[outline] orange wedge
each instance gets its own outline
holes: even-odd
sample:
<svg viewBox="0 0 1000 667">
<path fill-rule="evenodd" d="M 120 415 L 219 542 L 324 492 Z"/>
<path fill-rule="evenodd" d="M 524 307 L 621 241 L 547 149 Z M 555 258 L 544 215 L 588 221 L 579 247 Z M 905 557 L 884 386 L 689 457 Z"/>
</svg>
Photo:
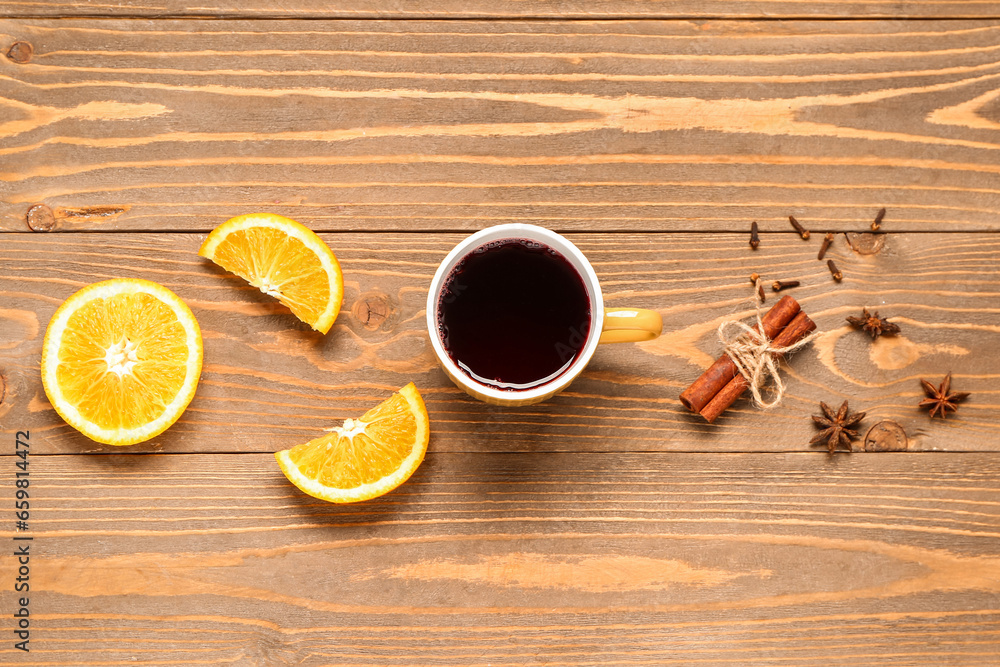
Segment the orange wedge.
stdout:
<svg viewBox="0 0 1000 667">
<path fill-rule="evenodd" d="M 292 219 L 270 213 L 257 213 L 238 216 L 227 221 L 211 232 L 202 245 L 198 254 L 209 259 L 226 270 L 240 276 L 264 293 L 276 298 L 301 320 L 324 334 L 329 331 L 339 312 L 343 297 L 343 277 L 338 261 L 328 246 L 312 231 Z"/>
<path fill-rule="evenodd" d="M 368 500 L 389 492 L 407 480 L 423 461 L 429 439 L 429 420 L 422 398 L 412 382 L 357 419 L 347 419 L 341 427 L 335 427 L 331 434 L 274 454 L 283 473 L 298 488 L 309 495 L 329 502 L 346 503 Z"/>
<path fill-rule="evenodd" d="M 66 422 L 94 441 L 112 445 L 130 445 L 147 440 L 161 433 L 176 421 L 193 398 L 201 372 L 203 352 L 200 328 L 192 312 L 173 292 L 158 284 L 138 279 L 116 279 L 93 284 L 77 292 L 61 305 L 50 321 L 44 338 L 41 365 L 43 388 L 53 407 Z"/>
</svg>

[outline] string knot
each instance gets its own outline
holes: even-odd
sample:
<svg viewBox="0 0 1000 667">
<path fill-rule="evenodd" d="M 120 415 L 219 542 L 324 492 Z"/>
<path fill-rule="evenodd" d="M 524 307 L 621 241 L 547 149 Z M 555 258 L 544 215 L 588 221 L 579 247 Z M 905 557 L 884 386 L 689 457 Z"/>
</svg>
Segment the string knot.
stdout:
<svg viewBox="0 0 1000 667">
<path fill-rule="evenodd" d="M 778 406 L 783 398 L 786 389 L 778 371 L 777 359 L 802 347 L 813 340 L 820 332 L 815 332 L 786 347 L 775 346 L 772 339 L 767 337 L 762 321 L 763 291 L 760 278 L 755 281 L 754 292 L 756 328 L 736 320 L 723 320 L 718 329 L 718 336 L 724 347 L 724 352 L 731 358 L 740 374 L 746 379 L 755 405 L 762 409 L 768 410 Z M 766 401 L 762 395 L 762 391 L 767 385 L 770 378 L 774 380 L 771 388 L 772 400 Z"/>
</svg>

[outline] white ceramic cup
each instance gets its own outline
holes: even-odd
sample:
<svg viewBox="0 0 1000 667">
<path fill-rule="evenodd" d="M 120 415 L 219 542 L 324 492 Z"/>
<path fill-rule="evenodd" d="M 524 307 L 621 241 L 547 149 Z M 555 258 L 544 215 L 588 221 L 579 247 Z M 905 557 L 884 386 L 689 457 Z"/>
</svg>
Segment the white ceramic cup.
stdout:
<svg viewBox="0 0 1000 667">
<path fill-rule="evenodd" d="M 532 225 L 514 223 L 490 227 L 473 234 L 453 248 L 438 267 L 429 289 L 426 312 L 428 330 L 433 350 L 442 368 L 455 384 L 472 396 L 488 403 L 499 405 L 526 405 L 544 401 L 561 391 L 573 381 L 588 364 L 599 343 L 614 342 L 633 342 L 653 339 L 660 334 L 662 327 L 661 316 L 655 311 L 640 309 L 621 309 L 605 310 L 601 288 L 592 266 L 580 250 L 567 239 L 547 229 Z M 542 243 L 556 250 L 571 263 L 582 279 L 590 302 L 591 317 L 589 334 L 580 353 L 570 367 L 549 382 L 524 390 L 506 390 L 482 384 L 469 376 L 453 361 L 447 352 L 440 334 L 438 322 L 438 310 L 442 288 L 454 268 L 465 256 L 484 244 L 503 239 L 525 239 Z"/>
</svg>

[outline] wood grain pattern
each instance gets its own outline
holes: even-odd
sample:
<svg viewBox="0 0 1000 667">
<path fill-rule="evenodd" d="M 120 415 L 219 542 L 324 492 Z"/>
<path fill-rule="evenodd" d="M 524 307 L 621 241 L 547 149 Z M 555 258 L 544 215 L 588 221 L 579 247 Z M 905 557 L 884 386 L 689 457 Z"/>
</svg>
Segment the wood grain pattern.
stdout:
<svg viewBox="0 0 1000 667">
<path fill-rule="evenodd" d="M 898 1 L 772 0 L 708 0 L 679 2 L 671 0 L 590 0 L 526 1 L 440 0 L 431 3 L 414 0 L 400 0 L 389 4 L 365 0 L 353 0 L 330 3 L 313 0 L 283 0 L 279 3 L 262 0 L 250 0 L 207 3 L 187 0 L 132 0 L 110 3 L 93 0 L 7 0 L 0 8 L 0 17 L 71 16 L 149 17 L 196 16 L 266 18 L 427 19 L 475 18 L 480 19 L 540 18 L 559 19 L 620 19 L 643 18 L 677 19 L 740 18 L 766 19 L 811 18 L 997 18 L 1000 14 L 994 2 L 986 0 L 902 0 Z"/>
<path fill-rule="evenodd" d="M 1000 332 L 996 296 L 1000 291 L 1000 237 L 981 234 L 890 234 L 878 255 L 858 255 L 839 237 L 827 256 L 835 258 L 846 276 L 838 285 L 816 256 L 820 234 L 807 243 L 791 232 L 765 233 L 759 250 L 750 252 L 744 234 L 571 234 L 571 239 L 590 257 L 601 280 L 607 306 L 654 308 L 665 316 L 664 336 L 654 342 L 601 347 L 582 377 L 560 396 L 536 407 L 503 409 L 477 402 L 456 389 L 437 367 L 425 333 L 425 292 L 437 265 L 462 234 L 323 234 L 342 263 L 346 281 L 344 310 L 328 336 L 317 335 L 270 298 L 197 256 L 201 234 L 5 234 L 0 255 L 0 370 L 8 389 L 0 410 L 3 433 L 29 429 L 42 452 L 116 451 L 91 442 L 60 421 L 45 399 L 38 372 L 42 336 L 56 306 L 85 284 L 112 277 L 141 277 L 162 282 L 190 304 L 204 329 L 205 365 L 198 393 L 182 419 L 163 435 L 130 451 L 213 452 L 274 451 L 307 441 L 344 418 L 356 416 L 410 380 L 416 382 L 431 412 L 434 451 L 783 451 L 808 451 L 818 400 L 838 404 L 845 399 L 870 414 L 863 427 L 891 418 L 905 426 L 913 450 L 998 450 L 997 379 Z M 758 271 L 767 279 L 799 279 L 804 285 L 791 292 L 824 333 L 784 369 L 789 391 L 783 407 L 765 415 L 741 401 L 710 427 L 681 407 L 677 395 L 721 353 L 715 331 L 724 318 L 749 315 L 749 273 Z M 952 370 L 956 389 L 974 394 L 952 419 L 933 421 L 915 407 L 922 396 L 918 378 L 938 380 Z M 845 316 L 858 314 L 862 306 L 872 306 L 902 326 L 902 336 L 876 341 L 846 325 Z"/>
<path fill-rule="evenodd" d="M 496 22 L 0 20 L 0 48 L 20 40 L 34 46 L 30 62 L 0 58 L 0 229 L 24 231 L 29 207 L 48 205 L 57 230 L 208 230 L 235 214 L 266 209 L 289 215 L 319 230 L 465 230 L 510 220 L 538 223 L 559 230 L 744 230 L 751 220 L 785 229 L 790 213 L 814 228 L 857 229 L 887 205 L 886 231 L 998 230 L 997 150 L 1000 25 L 993 21 L 705 22 L 690 21 Z"/>
<path fill-rule="evenodd" d="M 0 3 L 0 441 L 0 502 L 13 502 L 14 431 L 31 430 L 31 653 L 0 643 L 0 664 L 76 667 L 95 665 L 421 667 L 730 665 L 993 666 L 1000 664 L 999 270 L 1000 5 L 993 0 L 705 0 L 344 2 L 12 0 Z M 504 410 L 469 399 L 437 369 L 423 328 L 426 289 L 438 261 L 470 230 L 507 221 L 531 222 L 565 232 L 593 261 L 609 305 L 654 308 L 665 316 L 664 337 L 650 343 L 602 347 L 569 391 L 539 406 Z M 205 367 L 198 394 L 180 422 L 150 443 L 123 449 L 99 446 L 64 425 L 45 400 L 38 373 L 42 336 L 56 306 L 86 283 L 113 277 L 142 277 L 166 284 L 190 304 L 204 329 Z M 410 481 L 385 497 L 352 506 L 329 505 L 301 494 L 285 480 L 270 453 L 305 441 L 413 379 L 426 399 L 433 431 L 427 459 Z M 711 426 L 685 411 L 676 397 L 721 351 L 714 331 L 727 316 L 748 315 L 749 273 L 803 282 L 792 293 L 824 333 L 784 367 L 788 398 L 778 410 L 763 414 L 741 401 Z M 282 212 L 321 232 L 344 266 L 345 307 L 329 336 L 315 334 L 272 300 L 194 254 L 206 232 L 233 215 L 262 210 Z M 809 445 L 818 400 L 840 404 L 869 412 L 861 431 L 887 418 L 903 424 L 909 451 L 829 455 Z M 921 376 L 937 383 L 948 372 L 973 397 L 945 422 L 918 411 Z M 903 335 L 873 342 L 844 323 L 866 305 L 894 319 Z M 0 556 L 0 616 L 11 619 L 15 560 Z M 845 275 L 838 285 L 815 253 L 826 230 L 841 231 L 829 253 Z M 859 235 L 885 205 L 884 236 Z M 814 231 L 808 243 L 791 231 L 789 214 Z M 746 246 L 752 219 L 763 229 L 760 250 Z M 0 538 L 13 544 L 9 513 Z"/>
<path fill-rule="evenodd" d="M 181 455 L 38 456 L 32 462 L 33 526 L 32 610 L 40 653 L 20 657 L 34 665 L 463 665 L 787 665 L 989 665 L 1000 660 L 999 464 L 996 455 L 896 454 L 829 458 L 822 454 L 496 454 L 446 455 L 432 453 L 410 482 L 386 497 L 354 506 L 334 506 L 306 497 L 288 484 L 269 455 Z M 13 580 L 11 560 L 0 561 L 0 580 Z M 2 659 L 23 663 L 5 646 Z M 7 609 L 13 592 L 3 590 L 0 599 Z M 7 488 L 10 465 L 0 475 Z"/>
</svg>

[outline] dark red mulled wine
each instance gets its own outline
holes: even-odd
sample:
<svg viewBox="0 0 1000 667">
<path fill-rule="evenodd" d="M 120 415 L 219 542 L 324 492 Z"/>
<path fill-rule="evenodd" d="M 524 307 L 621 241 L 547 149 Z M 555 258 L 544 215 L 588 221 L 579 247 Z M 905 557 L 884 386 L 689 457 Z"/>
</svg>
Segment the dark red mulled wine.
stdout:
<svg viewBox="0 0 1000 667">
<path fill-rule="evenodd" d="M 565 372 L 580 355 L 590 332 L 591 304 L 583 279 L 569 261 L 555 249 L 536 241 L 512 238 L 489 242 L 470 252 L 454 268 L 444 282 L 438 302 L 438 326 L 446 353 L 470 378 L 485 385 L 509 391 L 526 390 L 549 382 Z"/>
</svg>

